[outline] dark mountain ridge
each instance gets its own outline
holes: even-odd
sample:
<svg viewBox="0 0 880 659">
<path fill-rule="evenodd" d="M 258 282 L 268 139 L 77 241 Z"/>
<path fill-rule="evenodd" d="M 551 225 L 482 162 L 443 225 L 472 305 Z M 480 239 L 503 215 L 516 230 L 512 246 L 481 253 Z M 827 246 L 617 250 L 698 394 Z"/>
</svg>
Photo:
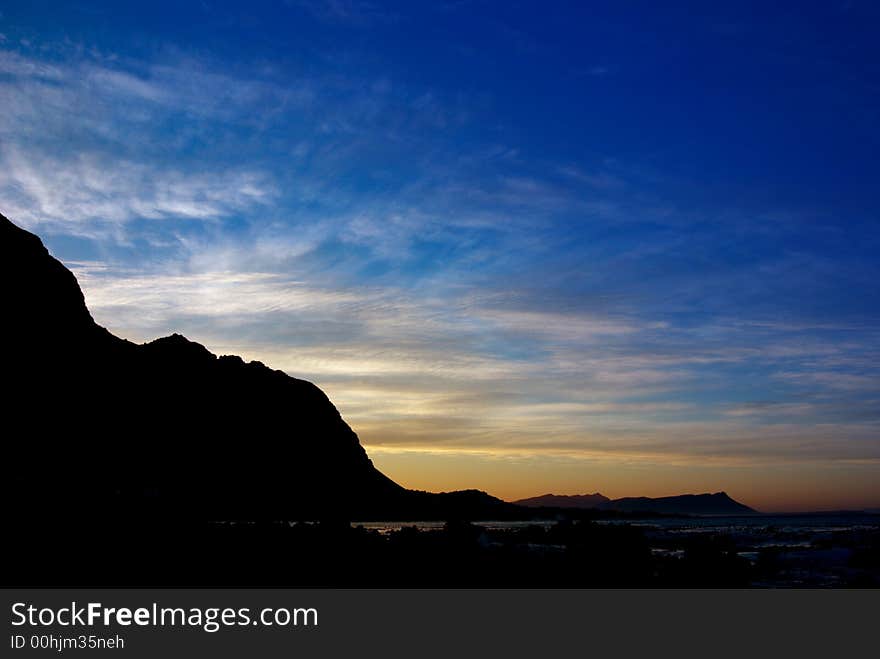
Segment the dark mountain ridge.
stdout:
<svg viewBox="0 0 880 659">
<path fill-rule="evenodd" d="M 722 515 L 746 514 L 758 512 L 753 509 L 732 499 L 725 491 L 715 493 L 691 494 L 654 498 L 644 497 L 627 497 L 612 500 L 598 493 L 583 495 L 557 495 L 549 494 L 515 501 L 514 504 L 530 508 L 547 507 L 586 509 L 593 508 L 601 510 L 621 512 L 641 512 L 665 514 Z"/>
<path fill-rule="evenodd" d="M 573 509 L 588 508 L 599 508 L 611 500 L 598 492 L 593 494 L 573 495 L 565 495 L 547 494 L 523 499 L 512 502 L 518 505 L 534 508 L 541 507 Z"/>
<path fill-rule="evenodd" d="M 504 515 L 516 507 L 479 491 L 437 495 L 406 490 L 378 471 L 335 407 L 317 386 L 256 362 L 247 363 L 237 356 L 216 356 L 201 345 L 176 334 L 140 345 L 118 338 L 93 321 L 74 275 L 50 254 L 39 238 L 0 216 L 0 282 L 3 305 L 4 420 L 6 426 L 4 500 L 14 514 L 27 516 L 40 507 L 55 516 L 111 517 L 150 516 L 157 519 L 295 519 L 436 518 Z"/>
</svg>

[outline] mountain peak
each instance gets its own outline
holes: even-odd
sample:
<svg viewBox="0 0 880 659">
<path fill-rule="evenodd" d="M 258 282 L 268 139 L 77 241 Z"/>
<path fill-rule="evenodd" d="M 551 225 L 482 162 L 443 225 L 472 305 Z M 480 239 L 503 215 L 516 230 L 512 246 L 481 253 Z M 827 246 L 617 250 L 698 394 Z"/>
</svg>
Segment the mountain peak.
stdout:
<svg viewBox="0 0 880 659">
<path fill-rule="evenodd" d="M 203 345 L 188 339 L 182 335 L 175 333 L 168 336 L 159 338 L 145 344 L 144 348 L 152 354 L 159 353 L 165 358 L 176 359 L 180 359 L 185 358 L 206 361 L 213 361 L 217 357 L 212 353 Z"/>
</svg>

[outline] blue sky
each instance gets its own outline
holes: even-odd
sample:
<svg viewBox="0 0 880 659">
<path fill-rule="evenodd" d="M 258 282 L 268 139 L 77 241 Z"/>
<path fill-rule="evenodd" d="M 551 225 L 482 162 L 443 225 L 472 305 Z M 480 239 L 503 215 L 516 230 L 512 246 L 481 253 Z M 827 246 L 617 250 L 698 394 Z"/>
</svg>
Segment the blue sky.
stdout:
<svg viewBox="0 0 880 659">
<path fill-rule="evenodd" d="M 599 490 L 612 496 L 726 489 L 750 504 L 772 508 L 880 505 L 880 329 L 880 220 L 877 209 L 880 90 L 880 8 L 870 3 L 596 3 L 480 2 L 396 3 L 326 0 L 233 3 L 49 3 L 4 1 L 0 26 L 0 212 L 41 235 L 51 250 L 77 273 L 95 318 L 116 333 L 141 342 L 177 330 L 217 351 L 257 359 L 320 384 L 356 430 L 376 463 L 404 484 L 433 490 L 476 486 L 506 497 Z"/>
</svg>

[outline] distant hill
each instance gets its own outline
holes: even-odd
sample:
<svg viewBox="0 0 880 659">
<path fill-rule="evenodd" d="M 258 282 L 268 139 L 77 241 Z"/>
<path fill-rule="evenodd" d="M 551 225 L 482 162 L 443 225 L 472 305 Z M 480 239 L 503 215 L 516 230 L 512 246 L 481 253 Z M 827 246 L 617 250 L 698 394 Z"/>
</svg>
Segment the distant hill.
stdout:
<svg viewBox="0 0 880 659">
<path fill-rule="evenodd" d="M 547 494 L 515 501 L 514 504 L 527 507 L 579 508 L 599 508 L 610 502 L 610 499 L 599 493 L 594 494 L 572 495 L 563 495 Z"/>
<path fill-rule="evenodd" d="M 753 513 L 757 511 L 733 499 L 723 491 L 718 493 L 690 494 L 657 498 L 641 497 L 629 497 L 612 500 L 598 493 L 582 495 L 556 495 L 550 494 L 514 501 L 515 505 L 530 507 L 585 508 L 622 512 L 639 512 L 668 514 L 725 515 Z"/>
<path fill-rule="evenodd" d="M 640 497 L 630 497 L 612 500 L 610 504 L 611 509 L 623 512 L 641 511 L 668 514 L 697 514 L 716 515 L 754 513 L 758 511 L 732 499 L 725 491 L 715 493 L 689 494 L 656 498 Z"/>
</svg>

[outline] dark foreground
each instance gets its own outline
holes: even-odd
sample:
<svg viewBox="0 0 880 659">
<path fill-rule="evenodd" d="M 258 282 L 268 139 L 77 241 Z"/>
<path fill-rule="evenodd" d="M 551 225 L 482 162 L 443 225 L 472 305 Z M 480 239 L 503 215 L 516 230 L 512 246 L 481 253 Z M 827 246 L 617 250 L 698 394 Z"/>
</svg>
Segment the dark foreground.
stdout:
<svg viewBox="0 0 880 659">
<path fill-rule="evenodd" d="M 61 525 L 37 524 L 7 535 L 9 586 L 169 587 L 228 586 L 269 587 L 445 587 L 464 586 L 493 587 L 880 587 L 880 522 L 876 516 L 841 525 L 711 524 L 685 521 L 642 524 L 625 521 L 566 521 L 534 524 L 450 523 L 432 528 L 401 525 L 383 528 L 343 523 L 245 523 L 171 527 L 143 524 L 100 529 L 85 522 Z"/>
</svg>

